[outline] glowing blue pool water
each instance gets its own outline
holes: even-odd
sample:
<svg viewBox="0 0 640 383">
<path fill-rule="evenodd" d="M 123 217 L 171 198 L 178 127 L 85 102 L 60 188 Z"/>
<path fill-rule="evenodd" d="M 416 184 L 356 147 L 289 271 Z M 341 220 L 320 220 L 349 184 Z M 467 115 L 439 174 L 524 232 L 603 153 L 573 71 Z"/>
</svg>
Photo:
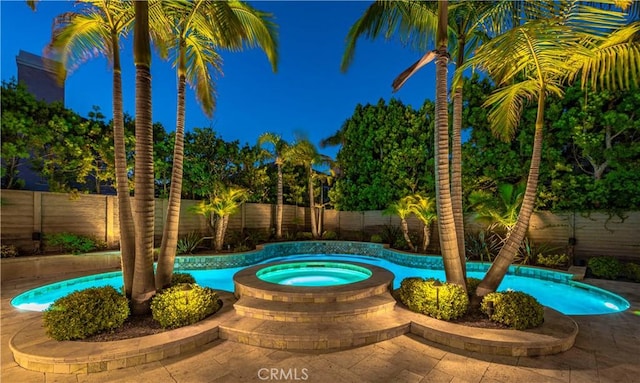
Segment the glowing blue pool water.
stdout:
<svg viewBox="0 0 640 383">
<path fill-rule="evenodd" d="M 255 274 L 258 278 L 265 281 L 282 285 L 299 286 L 331 286 L 347 284 L 358 282 L 369 278 L 373 274 L 370 270 L 356 265 L 336 262 L 294 262 L 271 266 L 260 270 Z"/>
<path fill-rule="evenodd" d="M 508 274 L 499 287 L 498 291 L 512 290 L 523 291 L 533 296 L 542 304 L 568 315 L 588 315 L 612 313 L 626 310 L 630 305 L 624 298 L 604 290 L 578 282 L 563 283 Z M 12 305 L 21 309 L 33 311 L 41 311 L 45 309 L 57 299 L 76 290 L 109 285 L 119 289 L 122 285 L 121 272 L 111 272 L 63 281 L 33 289 L 19 295 L 12 300 Z M 340 255 L 303 254 L 265 260 L 261 263 L 284 261 L 341 261 L 366 263 L 387 269 L 395 275 L 394 288 L 398 288 L 404 278 L 414 276 L 446 280 L 444 270 L 423 269 L 398 265 L 384 259 L 366 256 Z M 175 270 L 182 272 L 187 272 L 194 276 L 198 284 L 220 290 L 234 291 L 233 275 L 247 266 L 233 268 L 204 270 Z M 484 272 L 468 272 L 468 277 L 483 278 Z"/>
</svg>

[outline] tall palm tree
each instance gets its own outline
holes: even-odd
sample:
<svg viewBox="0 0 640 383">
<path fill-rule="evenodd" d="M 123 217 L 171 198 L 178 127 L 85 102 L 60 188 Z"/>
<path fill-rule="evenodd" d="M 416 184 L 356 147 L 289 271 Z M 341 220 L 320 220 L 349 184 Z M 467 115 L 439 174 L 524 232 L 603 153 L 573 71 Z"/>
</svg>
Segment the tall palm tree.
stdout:
<svg viewBox="0 0 640 383">
<path fill-rule="evenodd" d="M 410 210 L 423 224 L 423 236 L 422 251 L 425 253 L 430 242 L 431 230 L 431 224 L 438 219 L 437 218 L 434 198 L 426 197 L 419 194 L 414 194 L 411 198 L 409 205 Z"/>
<path fill-rule="evenodd" d="M 523 106 L 528 101 L 537 101 L 537 110 L 532 153 L 528 178 L 517 222 L 507 240 L 477 290 L 480 297 L 496 290 L 516 255 L 521 242 L 525 236 L 534 207 L 538 181 L 543 139 L 545 100 L 551 94 L 562 96 L 562 86 L 581 72 L 586 79 L 595 72 L 602 75 L 604 85 L 638 84 L 637 72 L 630 75 L 630 64 L 640 60 L 640 50 L 634 38 L 640 28 L 640 24 L 625 27 L 625 14 L 581 5 L 576 1 L 561 2 L 559 11 L 551 12 L 550 17 L 531 20 L 508 31 L 483 45 L 465 67 L 476 67 L 485 70 L 500 87 L 486 100 L 485 105 L 491 108 L 488 116 L 495 133 L 505 139 L 511 138 L 517 126 Z M 614 77 L 606 75 L 613 67 L 616 72 Z"/>
<path fill-rule="evenodd" d="M 402 40 L 413 40 L 415 46 L 424 51 L 430 44 L 435 43 L 435 50 L 430 50 L 419 60 L 398 76 L 393 83 L 393 90 L 397 91 L 408 79 L 422 67 L 435 59 L 440 58 L 437 77 L 441 79 L 446 72 L 446 59 L 447 29 L 452 37 L 452 50 L 456 57 L 456 64 L 460 66 L 469 53 L 481 42 L 481 29 L 499 13 L 491 2 L 456 2 L 451 5 L 451 14 L 447 3 L 439 2 L 424 2 L 411 0 L 399 1 L 378 0 L 374 3 L 350 30 L 347 47 L 342 64 L 343 71 L 352 60 L 356 39 L 362 35 L 374 38 L 384 34 L 387 39 L 400 32 Z M 449 245 L 443 247 L 443 254 L 447 259 L 457 250 L 461 270 L 454 274 L 465 274 L 464 227 L 462 207 L 461 158 L 462 94 L 462 86 L 456 86 L 454 94 L 453 137 L 451 156 L 444 138 L 448 139 L 448 129 L 435 136 L 444 139 L 436 142 L 437 156 L 443 160 L 436 163 L 440 185 L 438 197 L 438 208 L 446 210 L 440 214 L 443 220 L 439 221 L 439 229 L 447 234 L 443 240 L 449 244 L 452 239 L 449 230 L 455 230 L 456 248 Z M 439 127 L 444 129 L 444 123 L 448 124 L 448 116 L 442 108 L 437 110 L 437 121 L 441 123 Z M 451 158 L 451 192 L 448 184 L 449 172 L 448 157 Z M 436 98 L 446 101 L 446 91 L 437 93 Z M 448 219 L 449 204 L 454 216 Z M 462 279 L 458 276 L 451 278 Z"/>
<path fill-rule="evenodd" d="M 163 7 L 166 17 L 164 25 L 155 25 L 160 41 L 161 52 L 168 48 L 172 54 L 178 77 L 178 87 L 176 129 L 172 172 L 167 214 L 163 232 L 156 276 L 156 288 L 168 287 L 171 282 L 178 238 L 182 185 L 184 148 L 185 100 L 185 88 L 187 82 L 196 87 L 196 95 L 205 113 L 211 118 L 215 105 L 215 91 L 211 70 L 221 72 L 221 58 L 218 53 L 219 49 L 241 50 L 245 45 L 250 47 L 259 46 L 265 52 L 275 72 L 277 65 L 277 48 L 275 26 L 267 14 L 254 9 L 241 1 L 219 2 L 198 0 L 187 2 L 164 2 Z"/>
<path fill-rule="evenodd" d="M 134 61 L 136 69 L 135 133 L 136 139 L 135 151 L 136 155 L 135 164 L 135 233 L 136 231 L 134 274 L 132 287 L 131 306 L 132 315 L 140 315 L 148 313 L 150 309 L 150 300 L 155 294 L 153 262 L 154 220 L 155 201 L 154 196 L 153 143 L 152 108 L 151 93 L 151 55 L 149 25 L 149 4 L 145 1 L 135 1 L 134 49 Z"/>
<path fill-rule="evenodd" d="M 129 184 L 126 158 L 120 52 L 120 38 L 127 35 L 131 28 L 134 15 L 132 1 L 85 0 L 86 6 L 75 12 L 64 13 L 54 20 L 52 38 L 47 50 L 56 57 L 62 64 L 61 68 L 73 68 L 98 54 L 104 55 L 112 65 L 113 73 L 113 92 L 112 90 L 115 171 L 119 214 L 121 264 L 123 273 L 124 290 L 127 297 L 131 297 L 135 254 L 135 232 L 129 192 Z"/>
<path fill-rule="evenodd" d="M 321 211 L 315 203 L 314 181 L 314 177 L 315 170 L 313 169 L 314 165 L 322 165 L 330 163 L 330 159 L 326 156 L 320 154 L 314 144 L 305 138 L 300 138 L 287 150 L 287 155 L 292 163 L 303 166 L 306 170 L 308 178 L 308 189 L 312 235 L 314 239 L 320 238 L 322 234 L 319 223 L 320 219 L 319 214 Z"/>
<path fill-rule="evenodd" d="M 284 209 L 283 196 L 283 175 L 282 168 L 288 157 L 287 154 L 289 148 L 289 144 L 278 135 L 274 133 L 268 132 L 261 135 L 258 139 L 258 146 L 262 147 L 267 143 L 273 145 L 273 152 L 269 152 L 270 157 L 274 159 L 274 162 L 277 168 L 277 191 L 276 214 L 276 238 L 281 239 L 282 235 L 283 207 Z"/>
<path fill-rule="evenodd" d="M 436 204 L 438 216 L 440 243 L 447 282 L 458 284 L 466 290 L 466 279 L 458 246 L 456 227 L 451 200 L 449 166 L 449 143 L 447 89 L 447 66 L 449 58 L 447 48 L 448 1 L 438 1 L 438 19 L 436 37 L 436 104 L 435 127 L 435 158 L 436 170 L 435 174 L 436 184 Z"/>
<path fill-rule="evenodd" d="M 415 251 L 415 247 L 412 242 L 409 233 L 409 229 L 407 219 L 410 215 L 412 213 L 411 204 L 413 201 L 413 196 L 406 196 L 397 201 L 390 204 L 387 209 L 382 212 L 387 215 L 391 214 L 398 215 L 401 221 L 401 229 L 404 238 L 408 246 L 411 251 Z"/>
</svg>

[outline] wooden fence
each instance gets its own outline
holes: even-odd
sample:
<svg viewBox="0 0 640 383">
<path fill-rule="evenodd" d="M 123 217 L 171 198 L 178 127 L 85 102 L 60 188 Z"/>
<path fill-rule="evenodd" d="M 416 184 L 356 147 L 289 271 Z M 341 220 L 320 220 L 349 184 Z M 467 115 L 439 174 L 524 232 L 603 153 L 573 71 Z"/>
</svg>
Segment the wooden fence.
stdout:
<svg viewBox="0 0 640 383">
<path fill-rule="evenodd" d="M 118 204 L 116 196 L 90 195 L 74 196 L 58 193 L 6 190 L 1 190 L 0 225 L 2 243 L 15 245 L 27 253 L 39 245 L 42 235 L 66 232 L 92 236 L 104 241 L 111 247 L 117 247 L 119 235 L 118 214 Z M 535 243 L 545 243 L 563 249 L 571 242 L 575 243 L 575 255 L 580 258 L 602 255 L 612 255 L 622 259 L 640 261 L 640 212 L 624 212 L 622 217 L 600 212 L 587 214 L 566 212 L 562 213 L 536 212 L 532 217 L 529 229 L 529 236 Z M 351 212 L 346 211 L 324 210 L 322 219 L 324 230 L 336 231 L 342 239 L 359 240 L 369 240 L 372 234 L 381 233 L 386 226 L 400 226 L 399 217 L 384 215 L 379 211 Z M 275 226 L 275 205 L 247 203 L 243 205 L 239 213 L 230 218 L 229 231 L 248 229 L 271 231 Z M 179 234 L 184 235 L 190 232 L 210 234 L 206 219 L 190 210 L 198 201 L 182 200 Z M 286 205 L 283 212 L 283 230 L 287 232 L 310 231 L 309 208 Z M 157 199 L 156 204 L 155 234 L 158 241 L 161 236 L 164 219 L 167 209 L 167 200 Z M 412 216 L 408 221 L 411 232 L 421 233 L 421 223 Z M 434 226 L 431 250 L 438 252 L 438 234 Z M 466 230 L 478 230 L 478 225 L 469 224 Z"/>
</svg>

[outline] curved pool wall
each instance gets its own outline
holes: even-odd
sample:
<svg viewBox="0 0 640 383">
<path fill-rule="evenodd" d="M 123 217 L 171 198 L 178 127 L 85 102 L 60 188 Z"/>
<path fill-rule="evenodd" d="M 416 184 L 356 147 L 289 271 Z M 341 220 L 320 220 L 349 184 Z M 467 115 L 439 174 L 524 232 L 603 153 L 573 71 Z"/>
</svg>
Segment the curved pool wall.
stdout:
<svg viewBox="0 0 640 383">
<path fill-rule="evenodd" d="M 291 255 L 308 254 L 328 255 L 333 254 L 361 255 L 383 259 L 403 266 L 430 269 L 444 269 L 442 257 L 438 255 L 411 254 L 389 249 L 387 245 L 362 242 L 334 241 L 305 241 L 301 242 L 291 242 L 275 243 L 259 246 L 257 250 L 251 252 L 232 254 L 221 256 L 217 255 L 205 256 L 180 256 L 175 258 L 175 268 L 183 270 L 216 269 L 251 266 L 272 258 L 283 257 Z M 509 274 L 559 282 L 568 284 L 574 274 L 534 267 L 511 265 L 507 274 Z M 492 263 L 472 262 L 466 262 L 467 271 L 486 272 Z"/>
</svg>

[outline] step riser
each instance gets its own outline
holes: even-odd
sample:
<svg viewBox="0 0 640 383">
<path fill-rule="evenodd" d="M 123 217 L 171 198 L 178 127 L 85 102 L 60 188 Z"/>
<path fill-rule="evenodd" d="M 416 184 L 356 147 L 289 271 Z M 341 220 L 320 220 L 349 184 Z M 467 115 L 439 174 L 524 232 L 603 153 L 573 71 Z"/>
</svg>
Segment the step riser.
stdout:
<svg viewBox="0 0 640 383">
<path fill-rule="evenodd" d="M 343 292 L 323 293 L 321 291 L 314 293 L 278 292 L 274 291 L 264 290 L 254 288 L 235 283 L 235 296 L 238 298 L 245 296 L 261 299 L 280 302 L 305 303 L 321 303 L 344 302 L 353 301 L 385 293 L 390 291 L 391 282 L 387 282 L 380 285 L 360 290 L 347 291 Z"/>
<path fill-rule="evenodd" d="M 394 302 L 377 307 L 373 307 L 355 312 L 332 313 L 329 311 L 322 313 L 294 312 L 275 312 L 263 310 L 255 310 L 249 307 L 240 307 L 235 304 L 235 312 L 239 315 L 251 318 L 264 320 L 300 323 L 319 322 L 326 323 L 341 322 L 353 320 L 371 319 L 377 316 L 394 311 L 395 302 Z"/>
<path fill-rule="evenodd" d="M 410 323 L 374 332 L 365 332 L 358 334 L 351 334 L 351 336 L 345 336 L 339 339 L 337 338 L 328 339 L 328 336 L 323 334 L 316 334 L 300 336 L 292 335 L 284 335 L 258 334 L 241 331 L 231 328 L 221 326 L 219 335 L 221 339 L 229 340 L 244 344 L 268 348 L 284 350 L 330 350 L 343 349 L 362 346 L 375 343 L 406 334 L 410 331 Z"/>
</svg>

